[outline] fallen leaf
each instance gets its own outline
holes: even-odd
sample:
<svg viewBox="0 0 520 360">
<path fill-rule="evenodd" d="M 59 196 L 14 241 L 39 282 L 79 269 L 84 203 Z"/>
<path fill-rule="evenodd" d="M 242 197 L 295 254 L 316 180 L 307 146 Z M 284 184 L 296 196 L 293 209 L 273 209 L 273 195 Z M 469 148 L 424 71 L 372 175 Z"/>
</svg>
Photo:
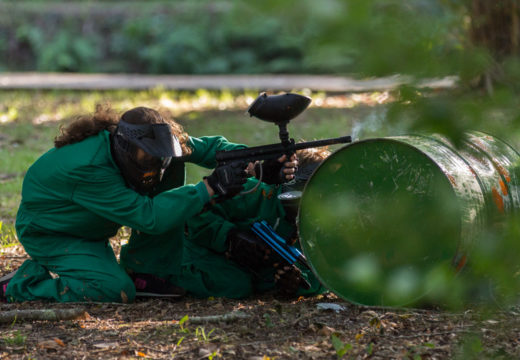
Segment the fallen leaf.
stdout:
<svg viewBox="0 0 520 360">
<path fill-rule="evenodd" d="M 128 303 L 128 297 L 126 293 L 122 290 L 121 291 L 120 295 L 123 303 L 126 304 Z"/>
<path fill-rule="evenodd" d="M 320 348 L 314 345 L 307 345 L 309 346 L 305 346 L 304 349 L 307 352 L 320 352 L 321 350 Z"/>
<path fill-rule="evenodd" d="M 63 290 L 64 291 L 62 291 L 58 294 L 62 295 L 65 295 L 69 290 L 68 286 L 65 286 Z"/>
<path fill-rule="evenodd" d="M 60 345 L 56 342 L 53 340 L 46 340 L 41 342 L 40 342 L 36 345 L 40 348 L 50 350 L 48 349 L 56 350 L 60 348 Z"/>
<path fill-rule="evenodd" d="M 213 353 L 209 350 L 204 348 L 200 348 L 198 353 L 199 357 L 204 358 L 204 357 L 208 357 Z"/>
<path fill-rule="evenodd" d="M 334 331 L 335 333 L 335 329 L 332 328 L 327 326 L 323 326 L 318 332 L 319 335 L 328 336 L 330 336 Z"/>
<path fill-rule="evenodd" d="M 313 332 L 317 332 L 318 331 L 318 327 L 314 324 L 310 324 L 309 326 L 309 330 Z"/>
<path fill-rule="evenodd" d="M 358 316 L 363 317 L 371 317 L 369 318 L 379 317 L 379 314 L 372 310 L 366 310 L 368 311 L 364 311 Z"/>
<path fill-rule="evenodd" d="M 57 338 L 52 339 L 59 345 L 63 347 L 65 347 L 66 346 L 64 342 L 61 339 Z"/>
<path fill-rule="evenodd" d="M 402 319 L 409 319 L 414 317 L 414 315 L 412 314 L 402 314 L 398 316 Z"/>
<path fill-rule="evenodd" d="M 371 319 L 370 318 L 369 323 L 370 325 L 378 329 L 380 328 L 382 324 L 380 319 L 377 317 L 375 317 Z"/>
<path fill-rule="evenodd" d="M 86 320 L 91 320 L 91 317 L 89 313 L 85 311 L 80 317 L 79 319 Z"/>
</svg>

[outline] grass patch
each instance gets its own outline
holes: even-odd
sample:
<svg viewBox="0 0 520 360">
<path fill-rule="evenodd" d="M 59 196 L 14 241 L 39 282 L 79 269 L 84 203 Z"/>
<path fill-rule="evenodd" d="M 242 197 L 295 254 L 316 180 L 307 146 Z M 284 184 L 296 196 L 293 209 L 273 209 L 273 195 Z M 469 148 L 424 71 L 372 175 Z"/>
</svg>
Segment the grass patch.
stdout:
<svg viewBox="0 0 520 360">
<path fill-rule="evenodd" d="M 2 221 L 0 223 L 0 248 L 11 246 L 14 244 L 17 244 L 16 232 L 14 227 L 14 223 L 6 223 Z"/>
</svg>

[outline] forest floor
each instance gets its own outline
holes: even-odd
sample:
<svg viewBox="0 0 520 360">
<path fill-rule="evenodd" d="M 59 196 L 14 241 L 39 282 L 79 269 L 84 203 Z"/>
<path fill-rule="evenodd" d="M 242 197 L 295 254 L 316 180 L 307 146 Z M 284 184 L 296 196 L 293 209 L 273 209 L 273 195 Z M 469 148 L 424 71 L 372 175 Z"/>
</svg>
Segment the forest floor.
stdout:
<svg viewBox="0 0 520 360">
<path fill-rule="evenodd" d="M 413 359 L 480 358 L 507 359 L 520 357 L 518 332 L 520 328 L 520 315 L 514 308 L 484 314 L 480 311 L 469 309 L 456 313 L 435 309 L 391 309 L 364 307 L 351 304 L 331 293 L 322 295 L 296 299 L 282 299 L 270 294 L 244 300 L 183 298 L 174 300 L 140 299 L 131 304 L 97 303 L 78 303 L 58 304 L 39 302 L 0 304 L 0 359 L 198 359 L 337 359 L 341 358 L 370 359 Z M 0 249 L 0 275 L 6 274 L 19 266 L 27 257 L 20 245 Z M 57 320 L 22 319 L 25 314 L 35 315 L 34 311 L 44 309 L 59 314 L 63 309 L 77 312 L 73 319 Z"/>
</svg>

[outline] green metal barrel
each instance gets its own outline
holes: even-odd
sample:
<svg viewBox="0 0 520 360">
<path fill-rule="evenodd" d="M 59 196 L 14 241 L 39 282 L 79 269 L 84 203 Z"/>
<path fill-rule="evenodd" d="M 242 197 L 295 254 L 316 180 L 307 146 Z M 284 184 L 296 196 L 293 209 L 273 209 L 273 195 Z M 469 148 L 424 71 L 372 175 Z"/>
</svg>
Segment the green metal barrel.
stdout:
<svg viewBox="0 0 520 360">
<path fill-rule="evenodd" d="M 335 152 L 317 168 L 305 187 L 301 200 L 298 217 L 298 227 L 303 249 L 315 273 L 325 286 L 346 300 L 363 305 L 392 306 L 403 306 L 415 304 L 432 290 L 440 271 L 447 269 L 455 273 L 465 266 L 472 247 L 487 223 L 498 221 L 508 214 L 520 208 L 518 181 L 514 170 L 520 165 L 520 155 L 510 146 L 497 138 L 481 133 L 472 133 L 467 135 L 462 147 L 456 148 L 447 140 L 439 136 L 403 136 L 363 140 L 348 145 Z"/>
</svg>

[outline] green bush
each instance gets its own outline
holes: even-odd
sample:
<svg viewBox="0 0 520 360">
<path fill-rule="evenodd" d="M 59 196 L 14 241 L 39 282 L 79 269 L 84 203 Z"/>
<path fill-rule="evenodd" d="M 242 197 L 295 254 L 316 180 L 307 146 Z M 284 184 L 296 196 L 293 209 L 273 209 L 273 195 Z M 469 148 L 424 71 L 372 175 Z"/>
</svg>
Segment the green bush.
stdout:
<svg viewBox="0 0 520 360">
<path fill-rule="evenodd" d="M 279 1 L 267 0 L 260 2 L 199 0 L 145 1 L 90 1 L 86 2 L 9 0 L 0 2 L 0 71 L 52 71 L 169 74 L 272 73 L 354 73 L 366 76 L 411 73 L 423 76 L 443 76 L 452 69 L 452 62 L 443 61 L 447 55 L 462 54 L 456 60 L 462 65 L 458 68 L 472 70 L 478 58 L 462 58 L 463 39 L 460 32 L 463 15 L 458 7 L 445 5 L 442 1 L 376 1 L 340 0 L 319 2 L 307 0 L 297 1 Z"/>
<path fill-rule="evenodd" d="M 201 1 L 193 3 L 187 1 L 155 2 L 90 2 L 82 3 L 26 1 L 0 1 L 0 71 L 40 71 L 177 74 L 240 73 L 293 73 L 313 70 L 303 62 L 305 36 L 290 28 L 285 28 L 282 19 L 262 17 L 254 13 L 235 12 L 232 3 Z M 248 20 L 239 19 L 244 13 Z"/>
</svg>

